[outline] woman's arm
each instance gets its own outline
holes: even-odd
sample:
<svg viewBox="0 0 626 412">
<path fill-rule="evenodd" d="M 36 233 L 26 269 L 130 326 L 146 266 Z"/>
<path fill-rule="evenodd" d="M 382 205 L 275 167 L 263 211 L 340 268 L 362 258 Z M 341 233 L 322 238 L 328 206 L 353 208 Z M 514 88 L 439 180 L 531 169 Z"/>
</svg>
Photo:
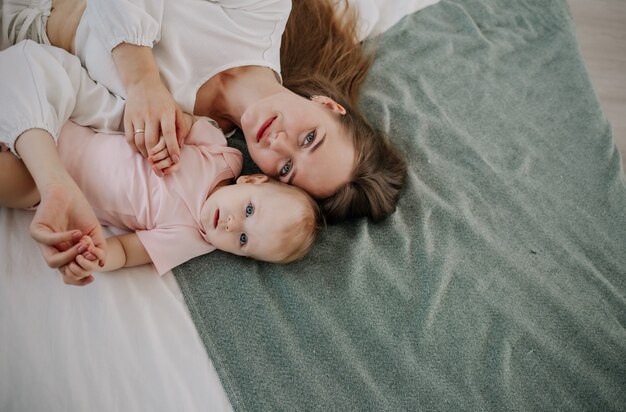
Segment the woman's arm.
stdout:
<svg viewBox="0 0 626 412">
<path fill-rule="evenodd" d="M 57 151 L 54 139 L 59 136 L 61 126 L 70 118 L 93 119 L 95 110 L 102 116 L 110 111 L 118 113 L 117 122 L 119 126 L 124 104 L 123 99 L 116 98 L 88 77 L 77 58 L 60 49 L 37 44 L 31 41 L 25 41 L 0 52 L 0 93 L 8 103 L 0 112 L 0 135 L 9 148 L 21 159 L 36 185 L 40 201 L 30 228 L 31 234 L 38 244 L 48 265 L 61 270 L 67 283 L 82 284 L 75 279 L 65 277 L 64 268 L 77 256 L 77 241 L 84 235 L 89 235 L 103 252 L 98 263 L 104 264 L 106 256 L 106 244 L 102 230 L 93 210 L 81 191 L 66 170 Z M 114 115 L 111 122 L 102 122 L 103 127 L 116 123 Z M 7 175 L 4 180 L 12 178 Z"/>
<path fill-rule="evenodd" d="M 173 165 L 163 171 L 165 175 L 176 170 L 180 154 L 179 144 L 188 132 L 182 119 L 182 111 L 161 80 L 158 67 L 150 48 L 160 41 L 161 26 L 164 9 L 163 0 L 90 0 L 86 13 L 92 28 L 112 55 L 126 92 L 127 102 L 124 118 L 125 135 L 128 142 L 147 158 L 151 149 L 156 145 L 160 135 L 164 136 Z"/>
<path fill-rule="evenodd" d="M 114 60 L 127 94 L 127 100 L 124 117 L 125 136 L 130 145 L 138 150 L 147 159 L 156 145 L 161 135 L 163 136 L 173 165 L 163 170 L 164 174 L 168 174 L 177 170 L 180 156 L 180 144 L 189 131 L 187 125 L 183 118 L 183 113 L 174 100 L 171 94 L 162 83 L 157 65 L 151 48 L 127 43 L 122 43 L 113 49 L 112 54 Z"/>
<path fill-rule="evenodd" d="M 30 129 L 22 134 L 15 143 L 15 147 L 32 176 L 40 193 L 41 199 L 30 227 L 32 237 L 37 241 L 47 263 L 50 267 L 59 269 L 64 277 L 64 281 L 69 284 L 82 285 L 81 281 L 67 276 L 66 268 L 80 252 L 78 242 L 83 235 L 89 235 L 93 240 L 94 252 L 99 258 L 95 264 L 100 266 L 105 264 L 107 246 L 100 225 L 91 207 L 62 164 L 52 137 L 48 132 L 40 129 Z"/>
<path fill-rule="evenodd" d="M 151 49 L 160 39 L 161 26 L 164 9 L 163 0 L 91 0 L 83 15 L 84 2 L 77 0 L 56 0 L 47 27 L 52 44 L 73 52 L 72 47 L 77 30 L 78 21 L 72 17 L 80 14 L 80 19 L 87 19 L 89 26 L 111 53 L 126 92 L 127 104 L 124 113 L 124 130 L 127 141 L 145 157 L 149 157 L 149 152 L 157 142 L 160 135 L 164 136 L 173 166 L 163 169 L 164 175 L 176 171 L 180 153 L 179 142 L 183 140 L 188 131 L 181 119 L 181 111 L 171 95 L 160 79 L 159 71 Z"/>
</svg>

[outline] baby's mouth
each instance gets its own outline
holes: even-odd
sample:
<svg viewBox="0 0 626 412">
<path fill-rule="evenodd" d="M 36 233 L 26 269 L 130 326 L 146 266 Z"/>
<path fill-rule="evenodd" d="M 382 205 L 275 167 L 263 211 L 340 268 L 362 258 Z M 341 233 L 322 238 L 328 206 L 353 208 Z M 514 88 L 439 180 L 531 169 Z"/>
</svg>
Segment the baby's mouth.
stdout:
<svg viewBox="0 0 626 412">
<path fill-rule="evenodd" d="M 214 222 L 213 220 L 214 228 L 215 229 L 216 229 L 219 221 L 219 218 L 220 214 L 219 209 L 216 209 L 214 216 Z"/>
</svg>

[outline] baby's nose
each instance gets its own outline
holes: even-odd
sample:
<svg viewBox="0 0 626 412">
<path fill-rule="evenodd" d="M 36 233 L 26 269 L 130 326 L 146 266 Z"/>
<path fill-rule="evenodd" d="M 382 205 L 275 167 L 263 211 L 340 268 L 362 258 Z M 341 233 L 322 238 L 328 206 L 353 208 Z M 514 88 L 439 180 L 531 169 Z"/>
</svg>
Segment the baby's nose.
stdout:
<svg viewBox="0 0 626 412">
<path fill-rule="evenodd" d="M 233 231 L 239 231 L 240 229 L 240 224 L 239 220 L 232 215 L 229 215 L 226 224 L 226 231 L 230 232 Z"/>
</svg>

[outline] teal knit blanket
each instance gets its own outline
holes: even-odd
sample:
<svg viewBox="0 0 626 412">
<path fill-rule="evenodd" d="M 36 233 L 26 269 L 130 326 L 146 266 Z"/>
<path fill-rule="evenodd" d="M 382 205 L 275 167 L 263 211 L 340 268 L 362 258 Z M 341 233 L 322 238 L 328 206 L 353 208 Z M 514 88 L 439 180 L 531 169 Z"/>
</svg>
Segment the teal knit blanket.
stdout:
<svg viewBox="0 0 626 412">
<path fill-rule="evenodd" d="M 285 266 L 261 263 L 218 252 L 192 260 L 174 271 L 196 326 L 235 410 L 317 410 L 321 411 L 372 410 L 624 410 L 626 406 L 626 181 L 609 124 L 600 109 L 577 45 L 566 0 L 442 0 L 438 4 L 408 16 L 376 40 L 377 56 L 362 96 L 362 107 L 376 127 L 385 130 L 408 159 L 409 171 L 397 212 L 379 225 L 360 220 L 326 228 L 308 258 Z"/>
</svg>

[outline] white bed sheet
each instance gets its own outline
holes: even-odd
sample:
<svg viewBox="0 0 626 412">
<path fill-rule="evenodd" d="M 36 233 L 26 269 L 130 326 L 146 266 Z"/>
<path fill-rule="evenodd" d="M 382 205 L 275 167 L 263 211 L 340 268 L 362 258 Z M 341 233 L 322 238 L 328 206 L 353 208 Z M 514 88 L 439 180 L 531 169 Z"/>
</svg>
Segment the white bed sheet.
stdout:
<svg viewBox="0 0 626 412">
<path fill-rule="evenodd" d="M 93 284 L 81 288 L 64 285 L 57 271 L 47 267 L 28 231 L 33 212 L 0 208 L 0 411 L 155 411 L 229 411 L 231 407 L 215 370 L 194 327 L 181 293 L 171 271 L 160 278 L 150 265 L 99 275 Z M 404 16 L 432 4 L 439 0 L 356 0 L 362 19 L 360 27 L 361 38 L 384 32 Z"/>
<path fill-rule="evenodd" d="M 439 0 L 350 0 L 350 3 L 358 9 L 360 18 L 359 27 L 359 38 L 362 40 L 368 37 L 377 35 L 385 31 L 396 23 L 403 17 L 407 15 L 439 2 Z M 340 4 L 344 0 L 339 0 Z"/>
</svg>

